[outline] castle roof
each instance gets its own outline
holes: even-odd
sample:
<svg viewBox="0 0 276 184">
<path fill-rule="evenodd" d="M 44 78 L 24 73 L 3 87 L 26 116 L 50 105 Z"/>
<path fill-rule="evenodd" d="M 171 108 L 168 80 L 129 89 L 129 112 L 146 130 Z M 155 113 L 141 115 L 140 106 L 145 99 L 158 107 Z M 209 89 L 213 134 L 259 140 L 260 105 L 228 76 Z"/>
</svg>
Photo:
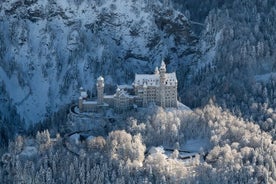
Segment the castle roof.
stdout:
<svg viewBox="0 0 276 184">
<path fill-rule="evenodd" d="M 83 104 L 92 105 L 96 105 L 97 103 L 97 101 L 83 101 Z"/>
<path fill-rule="evenodd" d="M 163 59 L 161 63 L 160 69 L 166 69 L 166 65 Z"/>
<path fill-rule="evenodd" d="M 133 89 L 133 86 L 131 85 L 127 85 L 123 84 L 125 85 L 118 85 L 118 88 L 121 89 Z"/>
<path fill-rule="evenodd" d="M 160 74 L 136 74 L 135 77 L 134 83 L 132 84 L 139 86 L 143 86 L 145 85 L 149 87 L 150 86 L 156 86 L 154 87 L 160 86 Z M 165 85 L 168 86 L 177 86 L 177 80 L 175 72 L 171 73 L 166 73 L 165 76 Z"/>
<path fill-rule="evenodd" d="M 154 74 L 136 74 L 135 76 L 134 85 L 138 85 L 139 87 L 139 85 L 144 86 L 142 85 L 147 84 L 149 86 L 159 86 L 160 84 L 160 77 L 158 73 L 158 75 Z"/>
<path fill-rule="evenodd" d="M 97 80 L 100 81 L 104 81 L 104 78 L 101 76 L 99 76 Z"/>
<path fill-rule="evenodd" d="M 176 86 L 178 81 L 177 82 L 176 73 L 174 72 L 172 73 L 166 73 L 165 76 L 165 82 L 166 86 Z"/>
<path fill-rule="evenodd" d="M 87 98 L 88 96 L 87 92 L 85 91 L 81 91 L 81 97 L 83 98 Z"/>
<path fill-rule="evenodd" d="M 119 98 L 117 97 L 122 98 L 134 98 L 134 96 L 128 94 L 128 92 L 123 89 L 117 88 L 116 93 L 114 95 L 115 98 Z"/>
</svg>

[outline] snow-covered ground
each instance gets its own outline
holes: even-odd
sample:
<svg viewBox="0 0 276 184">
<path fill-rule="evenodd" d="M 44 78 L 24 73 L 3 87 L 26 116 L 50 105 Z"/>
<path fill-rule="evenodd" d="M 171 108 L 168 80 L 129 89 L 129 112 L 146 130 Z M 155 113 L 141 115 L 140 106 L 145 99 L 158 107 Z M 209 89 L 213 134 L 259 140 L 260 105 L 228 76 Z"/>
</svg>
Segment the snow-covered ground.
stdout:
<svg viewBox="0 0 276 184">
<path fill-rule="evenodd" d="M 195 139 L 191 140 L 187 140 L 186 144 L 183 145 L 181 149 L 185 150 L 186 151 L 192 152 L 196 152 L 198 153 L 206 149 L 209 145 L 209 140 L 205 139 Z"/>
<path fill-rule="evenodd" d="M 23 148 L 25 149 L 20 153 L 20 156 L 29 157 L 30 157 L 34 156 L 38 154 L 38 151 L 36 147 L 34 146 L 27 146 Z"/>
<path fill-rule="evenodd" d="M 272 73 L 268 73 L 260 75 L 255 75 L 255 80 L 259 82 L 266 82 L 270 80 L 272 78 L 274 78 L 275 80 L 276 76 L 276 72 L 270 72 Z"/>
<path fill-rule="evenodd" d="M 177 104 L 177 108 L 180 110 L 189 111 L 193 112 L 192 111 L 189 107 L 178 101 Z"/>
</svg>

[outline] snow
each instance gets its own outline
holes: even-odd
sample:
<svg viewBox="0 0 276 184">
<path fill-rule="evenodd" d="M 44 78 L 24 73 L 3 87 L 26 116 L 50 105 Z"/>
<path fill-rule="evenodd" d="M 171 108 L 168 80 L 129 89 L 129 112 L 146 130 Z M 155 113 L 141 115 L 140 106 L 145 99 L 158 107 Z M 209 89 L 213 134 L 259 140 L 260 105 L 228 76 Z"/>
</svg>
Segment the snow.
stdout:
<svg viewBox="0 0 276 184">
<path fill-rule="evenodd" d="M 95 139 L 95 137 L 91 135 L 92 136 L 87 137 L 86 141 L 90 141 L 94 139 Z"/>
<path fill-rule="evenodd" d="M 31 157 L 32 156 L 36 155 L 38 152 L 37 148 L 33 146 L 26 146 L 23 151 L 22 151 L 20 155 L 23 156 Z"/>
<path fill-rule="evenodd" d="M 133 89 L 133 86 L 131 85 L 118 85 L 118 88 L 121 89 Z"/>
<path fill-rule="evenodd" d="M 6 89 L 7 91 L 10 95 L 13 100 L 14 98 L 14 103 L 19 103 L 27 96 L 30 91 L 31 90 L 27 88 L 29 87 L 23 88 L 21 88 L 16 74 L 14 74 L 10 77 L 8 77 L 5 71 L 1 68 L 0 69 L 0 78 L 4 81 L 6 81 Z M 18 88 L 16 89 L 13 87 L 18 86 Z"/>
<path fill-rule="evenodd" d="M 216 53 L 216 51 L 219 49 L 217 48 L 219 44 L 218 42 L 221 40 L 222 36 L 223 30 L 222 30 L 218 31 L 218 32 L 215 37 L 214 44 L 211 48 L 207 48 L 207 44 L 206 41 L 202 41 L 201 45 L 201 49 L 204 54 L 205 51 L 206 57 L 203 57 L 204 60 L 201 60 L 201 63 L 200 61 L 197 67 L 198 69 L 199 70 L 209 65 L 210 63 L 211 67 L 213 67 L 213 63 L 212 63 L 215 57 Z"/>
<path fill-rule="evenodd" d="M 99 76 L 97 80 L 100 81 L 104 81 L 104 78 L 101 76 Z"/>
<path fill-rule="evenodd" d="M 143 85 L 144 83 L 148 83 L 148 86 L 159 86 L 160 84 L 159 79 L 159 75 L 151 74 L 136 74 L 135 77 L 134 84 L 137 85 Z"/>
<path fill-rule="evenodd" d="M 154 155 L 158 153 L 165 154 L 163 155 L 167 158 L 170 158 L 173 153 L 173 150 L 168 150 L 166 149 L 164 150 L 163 146 L 158 146 L 160 147 L 151 147 L 149 151 L 148 152 L 149 155 L 154 156 L 156 156 Z M 200 153 L 198 152 L 189 152 L 191 153 L 180 151 L 182 150 L 178 150 L 179 152 L 178 157 L 179 161 L 181 159 L 182 161 L 181 162 L 188 164 L 192 161 L 191 160 L 189 161 L 186 160 L 189 159 L 193 157 L 194 157 Z"/>
<path fill-rule="evenodd" d="M 157 147 L 151 147 L 149 151 L 147 152 L 152 155 L 153 154 L 160 153 L 164 153 L 165 152 L 163 147 L 161 146 Z"/>
<path fill-rule="evenodd" d="M 136 74 L 135 76 L 134 85 L 142 85 L 146 84 L 148 86 L 160 86 L 160 74 Z M 166 73 L 165 76 L 166 80 L 164 81 L 166 82 L 165 85 L 168 86 L 175 86 L 177 85 L 177 81 L 175 72 L 171 73 Z"/>
<path fill-rule="evenodd" d="M 186 151 L 192 152 L 196 152 L 198 153 L 208 146 L 209 145 L 209 141 L 206 139 L 190 139 L 192 140 L 188 140 L 186 143 L 186 144 L 183 145 L 181 149 L 185 150 Z"/>
<path fill-rule="evenodd" d="M 128 92 L 123 89 L 119 89 L 119 87 L 115 95 L 113 96 L 116 96 L 128 98 L 134 98 L 134 96 L 128 95 L 130 94 L 126 93 Z"/>
<path fill-rule="evenodd" d="M 260 75 L 255 75 L 255 80 L 258 82 L 266 82 L 270 80 L 272 78 L 276 78 L 276 72 L 270 72 L 272 73 L 268 73 Z"/>
<path fill-rule="evenodd" d="M 184 159 L 188 157 L 192 157 L 198 154 L 197 152 L 191 153 L 179 152 L 179 157 L 180 159 Z"/>
<path fill-rule="evenodd" d="M 187 111 L 191 111 L 192 113 L 192 110 L 187 106 L 178 101 L 177 102 L 177 108 L 180 110 Z"/>
<path fill-rule="evenodd" d="M 79 144 L 80 142 L 80 134 L 76 134 L 78 133 L 71 135 L 70 137 L 70 141 L 75 144 Z"/>
<path fill-rule="evenodd" d="M 83 101 L 83 104 L 96 105 L 97 103 L 97 101 Z"/>
<path fill-rule="evenodd" d="M 82 91 L 81 94 L 82 99 L 83 98 L 87 98 L 87 96 L 88 96 L 86 91 Z"/>
</svg>

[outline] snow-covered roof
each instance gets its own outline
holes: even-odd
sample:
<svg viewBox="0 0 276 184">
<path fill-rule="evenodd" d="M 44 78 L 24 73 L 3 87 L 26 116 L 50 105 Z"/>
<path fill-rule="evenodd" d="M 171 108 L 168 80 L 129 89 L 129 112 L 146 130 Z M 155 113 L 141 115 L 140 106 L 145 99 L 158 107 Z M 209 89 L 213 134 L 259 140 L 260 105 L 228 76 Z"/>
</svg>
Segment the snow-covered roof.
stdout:
<svg viewBox="0 0 276 184">
<path fill-rule="evenodd" d="M 88 96 L 86 91 L 81 91 L 81 97 L 83 98 L 87 98 Z"/>
<path fill-rule="evenodd" d="M 136 74 L 135 76 L 134 85 L 142 86 L 146 85 L 147 86 L 159 86 L 160 84 L 160 74 Z M 177 84 L 177 80 L 175 72 L 171 73 L 166 73 L 165 76 L 165 85 L 168 86 L 176 86 Z"/>
<path fill-rule="evenodd" d="M 157 66 L 155 69 L 155 74 L 159 74 L 159 70 Z"/>
<path fill-rule="evenodd" d="M 123 89 L 117 88 L 117 91 L 115 95 L 113 96 L 116 97 L 122 97 L 129 98 L 133 98 L 135 97 L 130 95 L 127 93 L 128 92 Z"/>
<path fill-rule="evenodd" d="M 133 89 L 133 86 L 131 85 L 118 85 L 118 88 L 123 89 Z"/>
<path fill-rule="evenodd" d="M 161 63 L 160 69 L 166 69 L 166 65 L 163 59 Z"/>
<path fill-rule="evenodd" d="M 83 104 L 96 105 L 97 103 L 97 101 L 83 101 Z"/>
<path fill-rule="evenodd" d="M 166 73 L 165 76 L 165 82 L 166 86 L 176 86 L 177 84 L 177 80 L 175 72 L 171 73 Z"/>
<path fill-rule="evenodd" d="M 101 76 L 99 76 L 97 80 L 100 81 L 104 81 L 104 78 Z"/>
<path fill-rule="evenodd" d="M 148 86 L 159 86 L 160 84 L 160 78 L 159 74 L 136 74 L 135 76 L 134 85 L 139 85 L 143 86 L 145 82 L 147 85 Z"/>
<path fill-rule="evenodd" d="M 160 147 L 151 147 L 149 150 L 149 154 L 163 153 L 165 152 L 163 146 L 158 146 Z"/>
</svg>

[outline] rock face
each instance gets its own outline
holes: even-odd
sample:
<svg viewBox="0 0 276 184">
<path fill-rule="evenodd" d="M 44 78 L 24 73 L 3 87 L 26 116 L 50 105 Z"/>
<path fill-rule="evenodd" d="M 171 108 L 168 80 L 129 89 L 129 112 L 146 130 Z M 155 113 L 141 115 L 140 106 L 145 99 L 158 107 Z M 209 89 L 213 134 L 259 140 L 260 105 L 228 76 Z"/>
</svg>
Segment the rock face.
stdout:
<svg viewBox="0 0 276 184">
<path fill-rule="evenodd" d="M 138 0 L 129 1 L 125 0 L 113 0 L 97 1 L 83 0 L 75 1 L 71 0 L 63 1 L 41 0 L 13 0 L 3 2 L 0 6 L 0 60 L 0 80 L 2 78 L 0 99 L 4 104 L 0 109 L 2 113 L 6 114 L 8 104 L 16 108 L 17 113 L 28 123 L 34 123 L 39 121 L 56 110 L 61 106 L 68 103 L 77 98 L 79 86 L 90 89 L 91 94 L 95 94 L 94 83 L 96 78 L 100 75 L 105 75 L 107 90 L 119 83 L 130 83 L 133 79 L 135 73 L 148 73 L 161 63 L 161 59 L 165 59 L 169 71 L 177 71 L 180 76 L 179 70 L 192 60 L 195 50 L 195 44 L 197 40 L 191 31 L 189 22 L 185 16 L 178 12 L 164 7 L 158 2 L 153 3 L 148 1 Z"/>
</svg>

